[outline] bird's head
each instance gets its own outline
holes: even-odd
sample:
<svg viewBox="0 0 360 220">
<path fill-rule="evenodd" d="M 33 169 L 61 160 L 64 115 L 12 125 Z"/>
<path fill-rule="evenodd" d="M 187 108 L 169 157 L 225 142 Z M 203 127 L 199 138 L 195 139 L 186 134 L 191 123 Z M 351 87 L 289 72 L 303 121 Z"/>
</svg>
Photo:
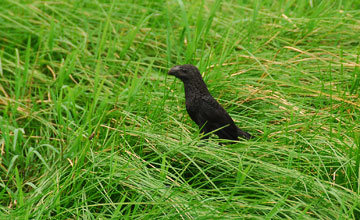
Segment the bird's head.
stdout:
<svg viewBox="0 0 360 220">
<path fill-rule="evenodd" d="M 168 74 L 171 75 L 172 75 L 178 78 L 184 82 L 195 78 L 199 76 L 201 77 L 199 70 L 193 65 L 189 64 L 185 64 L 183 65 L 179 65 L 175 66 L 169 70 Z"/>
</svg>

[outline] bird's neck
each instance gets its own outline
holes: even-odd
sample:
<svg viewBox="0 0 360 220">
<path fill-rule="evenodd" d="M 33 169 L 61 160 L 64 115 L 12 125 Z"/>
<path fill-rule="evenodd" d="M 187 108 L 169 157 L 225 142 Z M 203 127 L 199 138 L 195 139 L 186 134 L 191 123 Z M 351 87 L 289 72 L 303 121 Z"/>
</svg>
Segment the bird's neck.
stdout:
<svg viewBox="0 0 360 220">
<path fill-rule="evenodd" d="M 210 94 L 206 85 L 202 78 L 200 79 L 192 79 L 191 81 L 185 82 L 184 83 L 185 92 L 185 96 L 186 98 L 190 97 L 189 98 L 199 95 L 201 96 Z"/>
</svg>

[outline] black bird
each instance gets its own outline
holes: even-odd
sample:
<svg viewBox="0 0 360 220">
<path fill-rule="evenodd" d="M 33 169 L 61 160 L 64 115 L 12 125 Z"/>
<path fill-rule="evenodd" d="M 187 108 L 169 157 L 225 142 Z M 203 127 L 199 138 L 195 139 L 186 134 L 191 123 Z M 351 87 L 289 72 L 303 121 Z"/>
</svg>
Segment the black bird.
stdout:
<svg viewBox="0 0 360 220">
<path fill-rule="evenodd" d="M 198 125 L 202 132 L 206 134 L 215 130 L 215 134 L 221 139 L 236 140 L 240 137 L 246 139 L 254 138 L 253 136 L 237 127 L 232 119 L 226 111 L 211 95 L 198 69 L 194 65 L 188 64 L 183 65 L 178 65 L 171 68 L 168 74 L 177 77 L 184 83 L 186 104 L 186 109 L 192 120 Z M 204 138 L 208 138 L 207 134 Z"/>
</svg>

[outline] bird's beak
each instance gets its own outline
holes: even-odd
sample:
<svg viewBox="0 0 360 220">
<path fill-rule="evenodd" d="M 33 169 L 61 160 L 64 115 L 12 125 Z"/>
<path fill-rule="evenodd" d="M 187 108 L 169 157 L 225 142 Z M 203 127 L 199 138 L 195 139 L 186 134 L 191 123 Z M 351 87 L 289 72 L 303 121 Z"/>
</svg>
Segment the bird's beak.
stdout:
<svg viewBox="0 0 360 220">
<path fill-rule="evenodd" d="M 175 66 L 169 70 L 168 74 L 170 75 L 174 75 L 180 70 L 180 66 Z"/>
</svg>

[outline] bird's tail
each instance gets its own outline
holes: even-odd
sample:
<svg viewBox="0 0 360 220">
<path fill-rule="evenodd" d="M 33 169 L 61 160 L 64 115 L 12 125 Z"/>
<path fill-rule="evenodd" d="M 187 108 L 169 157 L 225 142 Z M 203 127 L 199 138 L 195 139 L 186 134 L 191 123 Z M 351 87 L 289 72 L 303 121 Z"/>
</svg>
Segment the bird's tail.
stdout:
<svg viewBox="0 0 360 220">
<path fill-rule="evenodd" d="M 253 136 L 250 134 L 244 131 L 239 128 L 237 128 L 237 130 L 238 136 L 247 140 L 254 138 L 256 137 L 254 136 Z"/>
</svg>

